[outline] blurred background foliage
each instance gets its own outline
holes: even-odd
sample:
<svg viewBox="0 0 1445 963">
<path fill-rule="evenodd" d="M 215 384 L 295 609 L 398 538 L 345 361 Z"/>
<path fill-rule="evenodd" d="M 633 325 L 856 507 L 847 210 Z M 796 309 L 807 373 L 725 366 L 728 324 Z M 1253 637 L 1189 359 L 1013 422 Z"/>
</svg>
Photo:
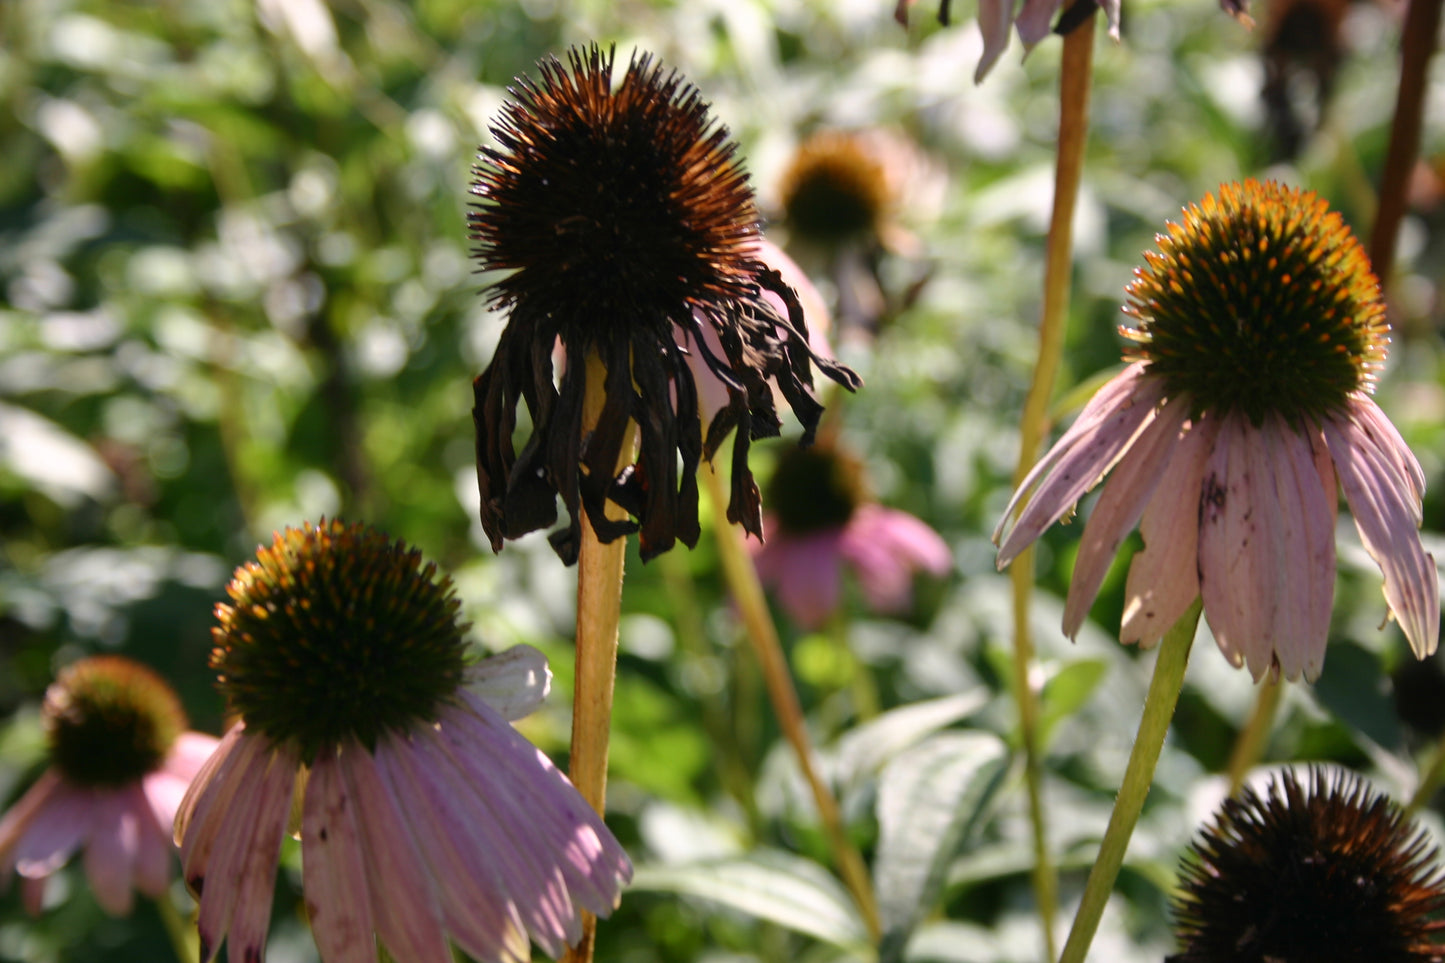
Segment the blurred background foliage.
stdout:
<svg viewBox="0 0 1445 963">
<path fill-rule="evenodd" d="M 809 717 L 854 836 L 870 857 L 903 960 L 1022 961 L 1040 958 L 1008 678 L 1009 595 L 987 538 L 1009 493 L 1020 401 L 1032 365 L 1057 116 L 1057 38 L 1022 58 L 1016 42 L 981 86 L 972 81 L 982 42 L 966 6 L 943 28 L 925 3 L 900 27 L 887 0 L 416 0 L 8 0 L 0 6 L 0 726 L 0 791 L 13 800 L 44 763 L 37 705 L 56 668 L 92 651 L 124 651 L 162 670 L 177 686 L 197 728 L 219 732 L 223 713 L 206 667 L 211 611 L 230 572 L 278 527 L 331 515 L 366 520 L 417 546 L 455 577 L 480 647 L 541 646 L 557 675 L 547 711 L 524 722 L 526 733 L 560 760 L 566 756 L 574 578 L 536 536 L 491 555 L 476 519 L 470 381 L 485 366 L 504 320 L 484 310 L 465 235 L 469 167 L 512 78 L 575 42 L 653 51 L 697 85 L 739 141 L 775 238 L 807 266 L 839 317 L 832 343 L 868 382 L 856 398 L 834 398 L 830 424 L 865 457 L 875 495 L 930 522 L 950 544 L 956 564 L 947 578 L 921 579 L 906 617 L 872 617 L 856 595 L 822 633 L 780 622 Z M 600 961 L 866 960 L 860 924 L 828 869 L 825 842 L 721 586 L 716 549 L 707 533 L 698 549 L 627 567 L 609 818 L 639 865 L 638 885 L 600 934 Z M 1100 35 L 1059 418 L 1118 363 L 1121 289 L 1164 221 L 1226 179 L 1274 175 L 1318 190 L 1367 237 L 1394 98 L 1401 8 L 1395 3 L 1273 0 L 1251 33 L 1204 0 L 1128 0 L 1119 45 Z M 1036 616 L 1047 752 L 1045 798 L 1066 910 L 1077 897 L 1133 738 L 1150 659 L 1114 642 L 1125 566 L 1117 565 L 1076 645 L 1057 630 L 1078 529 L 1057 526 L 1041 541 Z M 1345 517 L 1332 650 L 1317 686 L 1290 686 L 1264 754 L 1267 761 L 1332 760 L 1369 772 L 1387 791 L 1408 795 L 1444 721 L 1441 667 L 1412 665 L 1379 595 L 1379 578 Z M 1201 638 L 1154 791 L 1094 952 L 1099 960 L 1159 960 L 1171 947 L 1166 904 L 1179 854 L 1223 790 L 1219 776 L 1256 691 Z M 1424 147 L 1390 296 L 1397 340 L 1378 398 L 1420 456 L 1430 482 L 1425 529 L 1445 531 L 1445 377 L 1440 286 L 1445 273 L 1445 74 L 1435 65 Z M 846 250 L 811 245 L 782 217 L 783 184 L 793 151 L 812 133 L 830 128 L 879 134 L 893 198 L 887 243 Z M 27 918 L 13 889 L 0 903 L 0 960 L 161 960 L 170 952 L 153 906 L 116 921 L 99 912 L 74 866 L 56 877 L 45 914 Z M 289 842 L 269 960 L 315 959 L 298 904 L 299 857 Z M 1300 46 L 1299 23 L 1325 24 Z"/>
</svg>

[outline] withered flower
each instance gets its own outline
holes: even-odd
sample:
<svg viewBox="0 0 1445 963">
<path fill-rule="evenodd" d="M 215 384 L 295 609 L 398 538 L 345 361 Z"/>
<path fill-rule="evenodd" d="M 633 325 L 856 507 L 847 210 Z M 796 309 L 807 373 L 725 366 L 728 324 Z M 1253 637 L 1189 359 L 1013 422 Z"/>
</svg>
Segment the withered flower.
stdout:
<svg viewBox="0 0 1445 963">
<path fill-rule="evenodd" d="M 1183 863 L 1180 895 L 1175 900 L 1176 930 L 1182 949 L 1166 963 L 1409 963 L 1440 960 L 1445 951 L 1440 914 L 1445 905 L 1444 881 L 1428 836 L 1388 799 L 1354 774 L 1311 768 L 1308 787 L 1288 771 L 1261 796 L 1249 788 L 1224 803 L 1213 824 L 1203 831 Z"/>
<path fill-rule="evenodd" d="M 770 382 L 775 382 L 810 440 L 823 408 L 811 394 L 813 365 L 852 391 L 860 383 L 854 372 L 811 351 L 801 305 L 793 291 L 755 255 L 760 226 L 753 193 L 726 129 L 716 123 L 697 89 L 644 54 L 634 55 L 619 84 L 613 85 L 614 53 L 593 45 L 540 63 L 541 80 L 519 79 L 492 130 L 497 146 L 481 150 L 472 192 L 478 199 L 468 220 L 482 270 L 508 272 L 490 290 L 490 304 L 511 311 L 495 356 L 474 384 L 481 519 L 493 546 L 554 523 L 559 494 L 571 519 L 550 541 L 567 564 L 577 559 L 582 511 L 603 543 L 638 530 L 644 560 L 681 541 L 692 547 L 699 536 L 697 469 L 735 428 L 729 519 L 761 537 L 760 497 L 746 460 L 751 440 L 781 431 Z M 687 356 L 695 350 L 728 390 L 728 403 L 710 420 L 705 436 Z M 533 431 L 519 453 L 513 445 L 518 403 L 525 401 Z M 588 378 L 601 409 L 594 429 L 583 426 Z M 639 430 L 637 459 L 618 470 L 631 423 Z M 721 356 L 703 341 L 709 326 L 721 344 Z M 553 349 L 559 340 L 566 359 L 554 374 Z M 763 292 L 778 295 L 787 313 L 772 308 Z M 608 501 L 632 518 L 608 518 Z"/>
</svg>

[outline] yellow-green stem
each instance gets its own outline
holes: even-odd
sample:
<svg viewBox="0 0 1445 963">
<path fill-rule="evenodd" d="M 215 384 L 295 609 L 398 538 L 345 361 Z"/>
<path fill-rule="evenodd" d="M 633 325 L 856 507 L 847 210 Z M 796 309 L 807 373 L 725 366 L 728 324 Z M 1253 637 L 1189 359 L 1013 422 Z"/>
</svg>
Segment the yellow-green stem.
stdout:
<svg viewBox="0 0 1445 963">
<path fill-rule="evenodd" d="M 578 590 L 573 717 L 569 771 L 574 786 L 599 814 L 604 813 L 610 728 L 615 673 L 626 539 L 621 537 L 607 544 L 601 543 L 584 512 L 581 522 L 581 538 L 578 565 Z M 584 432 L 596 424 L 604 403 L 605 367 L 594 353 L 587 361 L 583 415 Z M 583 912 L 583 936 L 566 957 L 567 963 L 591 963 L 595 940 L 596 918 Z M 623 445 L 623 459 L 630 457 L 631 439 Z"/>
<path fill-rule="evenodd" d="M 1053 205 L 1046 249 L 1043 310 L 1039 338 L 1039 352 L 1020 424 L 1021 449 L 1014 479 L 1016 487 L 1034 463 L 1047 428 L 1047 414 L 1061 358 L 1064 339 L 1072 265 L 1072 224 L 1080 184 L 1087 133 L 1095 16 L 1091 16 L 1064 38 L 1060 80 L 1060 112 Z M 1042 792 L 1042 768 L 1038 738 L 1038 712 L 1032 678 L 1034 655 L 1029 623 L 1034 573 L 1032 549 L 1024 551 L 1012 564 L 1014 643 L 1013 689 L 1017 703 L 1034 854 L 1033 884 L 1047 959 L 1056 955 L 1053 926 L 1057 902 L 1057 876 L 1050 857 Z"/>
<path fill-rule="evenodd" d="M 1228 765 L 1229 793 L 1231 797 L 1238 795 L 1248 773 L 1260 759 L 1274 720 L 1282 691 L 1282 686 L 1277 679 L 1267 677 L 1258 687 L 1257 699 L 1250 718 L 1236 740 Z"/>
<path fill-rule="evenodd" d="M 1145 802 L 1178 699 L 1202 605 L 1197 601 L 1168 631 L 1160 646 L 1136 739 L 1127 764 L 1125 774 L 1096 860 L 1087 879 L 1082 899 L 1059 963 L 1083 963 L 1123 862 L 1129 841 Z"/>
<path fill-rule="evenodd" d="M 1445 776 L 1445 735 L 1442 735 L 1434 750 L 1432 761 L 1421 778 L 1419 784 L 1406 807 L 1407 814 L 1413 814 L 1429 802 Z"/>
<path fill-rule="evenodd" d="M 161 893 L 155 900 L 158 913 L 169 938 L 178 963 L 189 963 L 199 958 L 199 937 L 194 921 L 184 920 L 173 902 L 170 892 L 166 891 Z"/>
<path fill-rule="evenodd" d="M 746 551 L 739 529 L 726 521 L 727 494 L 715 469 L 708 463 L 698 470 L 704 478 L 714 506 L 713 516 L 724 574 L 761 667 L 766 689 L 784 735 L 794 750 L 802 774 L 810 789 L 839 874 L 851 893 L 875 946 L 882 935 L 878 913 L 868 871 L 858 850 L 847 837 L 837 801 L 814 767 L 811 741 L 805 726 L 801 705 L 755 568 Z"/>
</svg>

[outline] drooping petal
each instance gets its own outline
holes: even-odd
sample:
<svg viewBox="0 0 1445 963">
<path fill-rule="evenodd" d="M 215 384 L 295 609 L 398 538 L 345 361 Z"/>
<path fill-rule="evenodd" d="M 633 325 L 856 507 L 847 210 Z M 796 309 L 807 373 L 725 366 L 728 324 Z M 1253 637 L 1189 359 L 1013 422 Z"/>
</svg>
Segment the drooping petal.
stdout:
<svg viewBox="0 0 1445 963">
<path fill-rule="evenodd" d="M 1409 484 L 1413 499 L 1408 501 L 1417 527 L 1421 524 L 1420 510 L 1426 487 L 1425 475 L 1417 459 L 1396 428 L 1383 411 L 1369 395 L 1358 394 L 1351 396 L 1347 404 L 1350 419 L 1374 441 L 1376 447 L 1389 461 Z"/>
<path fill-rule="evenodd" d="M 322 960 L 326 963 L 375 963 L 377 956 L 374 920 L 367 883 L 367 873 L 354 808 L 339 767 L 335 751 L 321 753 L 311 768 L 303 800 L 302 835 L 303 884 L 307 914 Z M 364 751 L 356 747 L 349 747 L 344 751 Z"/>
<path fill-rule="evenodd" d="M 132 877 L 134 861 L 139 844 L 140 831 L 136 813 L 131 810 L 124 795 L 114 790 L 97 791 L 93 796 L 91 811 L 92 830 L 84 852 L 84 867 L 87 879 L 99 905 L 109 914 L 116 917 L 129 915 L 133 905 Z"/>
<path fill-rule="evenodd" d="M 1073 640 L 1087 616 L 1109 567 L 1125 537 L 1133 530 L 1161 480 L 1165 469 L 1180 442 L 1180 431 L 1189 414 L 1188 400 L 1176 398 L 1166 403 L 1117 463 L 1104 487 L 1084 530 L 1074 571 L 1068 591 L 1063 620 L 1063 633 Z"/>
<path fill-rule="evenodd" d="M 839 545 L 841 554 L 855 566 L 859 584 L 873 609 L 883 612 L 900 611 L 910 605 L 913 574 L 919 568 L 939 576 L 951 567 L 953 559 L 947 543 L 928 525 L 908 513 L 869 503 L 858 507 L 846 527 Z"/>
<path fill-rule="evenodd" d="M 49 809 L 56 794 L 67 791 L 64 781 L 57 770 L 52 768 L 45 771 L 31 788 L 8 810 L 0 821 L 0 873 L 7 882 L 15 860 L 15 851 L 20 840 L 27 831 L 32 821 L 41 813 Z"/>
<path fill-rule="evenodd" d="M 32 878 L 48 876 L 62 866 L 89 835 L 93 824 L 92 792 L 62 781 L 62 785 L 51 793 L 47 806 L 35 815 L 15 850 L 16 870 L 22 876 Z"/>
<path fill-rule="evenodd" d="M 220 741 L 215 750 L 205 761 L 191 782 L 176 811 L 173 833 L 173 840 L 182 847 L 182 859 L 184 864 L 187 848 L 183 840 L 189 835 L 189 828 L 195 817 L 201 798 L 213 782 L 223 782 L 227 773 L 241 761 L 239 757 L 232 759 L 233 753 L 240 747 L 245 725 L 237 724 L 230 729 Z"/>
<path fill-rule="evenodd" d="M 507 650 L 484 659 L 467 669 L 467 687 L 486 701 L 504 717 L 510 721 L 525 717 L 535 711 L 546 697 L 550 688 L 551 674 L 546 658 L 540 651 L 529 645 L 517 645 Z"/>
<path fill-rule="evenodd" d="M 1284 678 L 1315 680 L 1323 666 L 1333 604 L 1335 565 L 1333 504 L 1337 501 L 1333 484 L 1327 491 L 1317 466 L 1311 436 L 1319 431 L 1297 432 L 1276 415 L 1270 415 L 1262 425 L 1264 449 L 1271 457 L 1278 515 L 1276 556 L 1273 568 L 1275 593 L 1278 601 L 1273 638 L 1275 653 Z"/>
<path fill-rule="evenodd" d="M 371 753 L 349 745 L 339 758 L 348 797 L 353 800 L 364 860 L 368 868 L 367 881 L 377 934 L 394 958 L 412 963 L 451 963 L 452 957 L 445 938 L 434 882 L 428 875 L 417 852 L 416 844 L 388 785 L 379 772 Z"/>
<path fill-rule="evenodd" d="M 1382 450 L 1375 435 L 1349 417 L 1337 417 L 1324 420 L 1324 436 L 1363 545 L 1382 570 L 1386 601 L 1418 658 L 1434 654 L 1438 644 L 1439 622 L 1439 584 L 1433 557 L 1423 550 L 1415 523 L 1420 514 L 1409 474 L 1400 472 L 1400 452 Z"/>
<path fill-rule="evenodd" d="M 1220 420 L 1206 416 L 1190 426 L 1181 439 L 1142 517 L 1141 531 L 1145 546 L 1131 561 L 1125 589 L 1125 603 L 1120 632 L 1121 642 L 1150 647 L 1159 641 L 1200 594 L 1198 575 L 1198 539 L 1203 472 L 1219 434 Z"/>
<path fill-rule="evenodd" d="M 984 43 L 984 49 L 975 73 L 975 83 L 981 83 L 1008 46 L 1013 19 L 1014 0 L 979 0 L 977 18 Z"/>
<path fill-rule="evenodd" d="M 497 847 L 476 846 L 468 831 L 482 816 L 457 780 L 439 780 L 433 767 L 418 764 L 418 745 L 434 737 L 430 728 L 415 733 L 415 741 L 395 736 L 380 743 L 375 757 L 378 770 L 395 792 L 399 811 L 407 820 L 435 886 L 444 925 L 453 942 L 477 959 L 522 963 L 530 958 L 528 939 L 516 905 L 503 880 L 492 877 L 487 865 Z"/>
<path fill-rule="evenodd" d="M 187 731 L 180 734 L 176 739 L 162 766 L 162 770 L 172 773 L 189 781 L 197 775 L 219 745 L 219 741 L 216 737 L 198 732 Z"/>
<path fill-rule="evenodd" d="M 1258 433 L 1241 413 L 1227 414 L 1203 476 L 1199 522 L 1199 575 L 1205 615 L 1220 647 L 1231 664 L 1238 666 L 1246 661 L 1255 680 L 1261 679 L 1273 663 L 1273 648 L 1266 634 L 1273 622 L 1274 574 L 1269 568 L 1276 561 L 1267 549 L 1273 537 L 1275 502 L 1273 479 L 1263 477 L 1263 446 Z"/>
<path fill-rule="evenodd" d="M 259 779 L 261 785 L 254 804 L 257 814 L 252 835 L 240 865 L 236 904 L 230 927 L 228 959 L 245 963 L 262 960 L 268 931 L 281 845 L 289 819 L 298 762 L 293 754 L 275 748 L 267 755 L 265 772 Z"/>
<path fill-rule="evenodd" d="M 821 626 L 836 612 L 839 604 L 841 585 L 839 542 L 843 534 L 840 528 L 799 536 L 776 535 L 755 552 L 754 559 L 760 580 L 773 588 L 781 605 L 800 626 L 811 629 Z"/>
<path fill-rule="evenodd" d="M 128 804 L 137 815 L 139 834 L 134 863 L 135 887 L 151 898 L 160 898 L 170 883 L 174 846 L 170 837 L 171 820 L 160 821 L 142 787 L 137 784 L 132 784 L 124 790 L 129 796 Z"/>
<path fill-rule="evenodd" d="M 1054 17 L 1061 5 L 1061 0 L 1025 0 L 1016 21 L 1016 26 L 1020 39 L 1026 50 L 1030 50 L 1042 40 L 1050 34 Z"/>
<path fill-rule="evenodd" d="M 1146 375 L 1143 362 L 1131 365 L 1096 392 L 1073 425 L 1028 474 L 1013 495 L 993 536 L 997 544 L 1022 500 L 1029 499 L 999 545 L 998 568 L 1003 568 L 1046 529 L 1073 508 L 1081 496 L 1096 484 L 1132 442 L 1163 397 L 1163 381 Z"/>
<path fill-rule="evenodd" d="M 200 895 L 197 925 L 202 963 L 208 963 L 218 952 L 228 933 L 239 901 L 242 871 L 259 825 L 261 814 L 258 806 L 269 747 L 264 737 L 254 735 L 241 739 L 234 753 L 238 758 L 236 766 L 213 784 L 198 804 L 198 809 L 211 803 L 202 823 L 192 830 L 200 838 L 187 854 L 183 841 L 183 870 L 188 886 Z"/>
</svg>

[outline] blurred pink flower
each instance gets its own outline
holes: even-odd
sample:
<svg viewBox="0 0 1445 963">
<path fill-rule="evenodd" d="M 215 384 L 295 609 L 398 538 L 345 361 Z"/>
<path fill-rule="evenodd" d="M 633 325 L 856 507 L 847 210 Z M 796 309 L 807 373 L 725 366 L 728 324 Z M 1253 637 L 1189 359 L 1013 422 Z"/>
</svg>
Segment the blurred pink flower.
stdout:
<svg viewBox="0 0 1445 963">
<path fill-rule="evenodd" d="M 78 661 L 63 672 L 47 693 L 45 715 L 53 764 L 0 820 L 0 875 L 7 884 L 12 868 L 21 876 L 24 907 L 33 914 L 41 911 L 47 879 L 81 849 L 86 876 L 101 908 L 113 916 L 127 915 L 132 910 L 135 888 L 151 898 L 161 898 L 170 882 L 173 850 L 169 829 L 188 785 L 218 742 L 211 736 L 180 730 L 185 722 L 173 693 L 158 676 L 126 658 L 107 656 Z"/>
<path fill-rule="evenodd" d="M 300 834 L 306 907 L 323 962 L 374 960 L 377 936 L 395 959 L 416 963 L 452 963 L 448 939 L 478 961 L 530 961 L 528 935 L 553 958 L 579 939 L 581 909 L 606 917 L 618 903 L 621 885 L 631 877 L 631 864 L 612 834 L 556 767 L 508 723 L 533 711 L 546 694 L 550 675 L 542 654 L 523 645 L 471 667 L 466 688 L 429 723 L 383 733 L 372 750 L 353 739 L 324 750 L 307 766 L 302 791 Z M 304 762 L 297 750 L 237 724 L 228 732 L 186 796 L 174 825 L 187 883 L 200 897 L 201 960 L 210 961 L 228 937 L 231 959 L 261 960 L 270 916 L 280 844 L 287 827 L 297 775 Z"/>
<path fill-rule="evenodd" d="M 1001 569 L 1066 513 L 1108 472 L 1110 476 L 1085 527 L 1065 607 L 1064 632 L 1075 637 L 1123 540 L 1141 519 L 1145 547 L 1130 563 L 1120 640 L 1151 645 L 1202 595 L 1205 616 L 1224 655 L 1259 679 L 1270 671 L 1313 681 L 1322 669 L 1333 601 L 1337 491 L 1342 488 L 1364 546 L 1383 572 L 1385 598 L 1417 657 L 1435 652 L 1440 629 L 1437 571 L 1418 534 L 1425 481 L 1418 461 L 1368 393 L 1388 342 L 1383 305 L 1363 251 L 1343 223 L 1313 194 L 1251 181 L 1226 187 L 1185 212 L 1131 283 L 1129 311 L 1141 325 L 1125 331 L 1140 358 L 1098 391 L 1073 425 L 1019 485 L 995 533 Z"/>
<path fill-rule="evenodd" d="M 912 515 L 875 504 L 859 505 L 846 524 L 819 531 L 791 533 L 776 526 L 776 519 L 770 516 L 763 522 L 768 539 L 764 545 L 750 540 L 760 580 L 775 590 L 779 601 L 798 624 L 811 630 L 824 624 L 839 606 L 843 562 L 852 569 L 869 605 L 878 612 L 895 613 L 906 610 L 911 603 L 912 577 L 919 570 L 938 576 L 947 573 L 953 560 L 947 544 L 933 529 Z"/>
</svg>

